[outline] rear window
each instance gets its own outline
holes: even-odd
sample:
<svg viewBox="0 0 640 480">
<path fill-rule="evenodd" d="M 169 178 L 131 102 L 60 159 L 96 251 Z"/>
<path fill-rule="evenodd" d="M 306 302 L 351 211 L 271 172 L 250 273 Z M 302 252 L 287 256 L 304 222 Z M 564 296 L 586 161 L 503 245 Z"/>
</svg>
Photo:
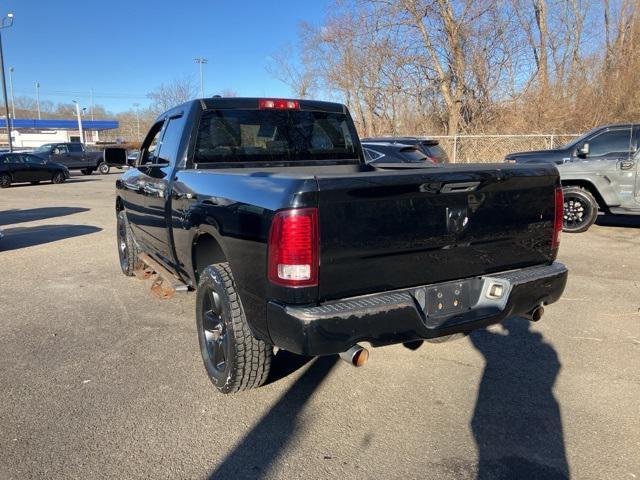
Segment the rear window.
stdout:
<svg viewBox="0 0 640 480">
<path fill-rule="evenodd" d="M 356 135 L 348 116 L 344 114 L 313 111 L 287 110 L 215 110 L 204 112 L 199 126 L 194 159 L 196 163 L 329 160 L 357 159 L 358 155 L 354 143 Z"/>
<path fill-rule="evenodd" d="M 439 163 L 448 163 L 448 157 L 446 153 L 443 148 L 438 145 L 432 145 L 424 147 L 428 155 Z"/>
<path fill-rule="evenodd" d="M 425 154 L 415 147 L 405 147 L 400 150 L 402 156 L 405 161 L 412 163 L 416 162 L 417 163 L 423 162 L 428 159 Z"/>
</svg>

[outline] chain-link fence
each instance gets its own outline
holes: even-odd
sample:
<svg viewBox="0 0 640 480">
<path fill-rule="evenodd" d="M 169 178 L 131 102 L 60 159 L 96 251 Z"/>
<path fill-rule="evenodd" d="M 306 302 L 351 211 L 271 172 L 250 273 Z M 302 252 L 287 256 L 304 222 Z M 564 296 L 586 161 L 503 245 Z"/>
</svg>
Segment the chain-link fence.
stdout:
<svg viewBox="0 0 640 480">
<path fill-rule="evenodd" d="M 458 163 L 479 163 L 502 162 L 507 154 L 522 151 L 541 150 L 557 148 L 576 138 L 578 134 L 532 134 L 528 135 L 467 135 L 445 136 L 428 136 L 439 141 L 441 146 L 447 153 L 451 162 Z"/>
</svg>

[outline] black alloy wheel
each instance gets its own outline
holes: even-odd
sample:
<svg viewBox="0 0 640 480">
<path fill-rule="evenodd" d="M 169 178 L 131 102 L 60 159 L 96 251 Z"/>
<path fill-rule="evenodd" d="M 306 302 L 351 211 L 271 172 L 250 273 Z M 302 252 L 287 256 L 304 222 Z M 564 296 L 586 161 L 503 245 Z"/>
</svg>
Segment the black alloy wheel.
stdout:
<svg viewBox="0 0 640 480">
<path fill-rule="evenodd" d="M 55 172 L 52 178 L 52 183 L 56 184 L 60 184 L 64 182 L 65 180 L 65 176 L 63 172 L 58 172 L 60 171 L 56 172 Z"/>
<path fill-rule="evenodd" d="M 4 174 L 0 174 L 0 188 L 6 188 L 10 186 L 11 184 L 11 178 L 8 174 L 2 173 Z"/>
<path fill-rule="evenodd" d="M 214 375 L 221 384 L 224 383 L 224 377 L 226 373 L 227 360 L 230 356 L 229 349 L 229 342 L 225 325 L 220 295 L 211 288 L 207 288 L 206 294 L 203 300 L 203 329 L 206 352 L 213 368 L 209 373 Z"/>
<path fill-rule="evenodd" d="M 563 189 L 564 200 L 563 223 L 563 231 L 570 233 L 578 233 L 586 231 L 597 219 L 598 211 L 598 203 L 590 192 L 580 187 L 567 187 Z"/>
</svg>

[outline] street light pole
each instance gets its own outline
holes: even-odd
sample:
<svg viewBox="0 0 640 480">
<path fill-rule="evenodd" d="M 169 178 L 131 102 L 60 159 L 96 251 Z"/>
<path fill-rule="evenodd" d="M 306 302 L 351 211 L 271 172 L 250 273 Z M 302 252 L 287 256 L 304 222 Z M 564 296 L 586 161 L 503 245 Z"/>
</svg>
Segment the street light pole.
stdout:
<svg viewBox="0 0 640 480">
<path fill-rule="evenodd" d="M 15 111 L 15 102 L 14 98 L 13 79 L 13 75 L 14 67 L 10 67 L 9 70 L 10 90 L 11 101 L 12 109 L 12 117 L 15 121 L 16 116 Z"/>
<path fill-rule="evenodd" d="M 139 142 L 140 140 L 140 129 L 139 114 L 139 110 L 138 108 L 140 104 L 136 102 L 132 104 L 135 108 L 136 115 L 137 129 L 137 138 Z"/>
<path fill-rule="evenodd" d="M 39 95 L 39 91 L 40 85 L 38 81 L 35 82 L 36 92 L 36 96 L 37 110 L 38 118 L 40 121 L 41 117 L 40 104 Z"/>
<path fill-rule="evenodd" d="M 75 100 L 71 100 L 75 103 L 76 107 L 77 119 L 80 138 L 80 139 L 83 144 L 85 143 L 82 124 L 79 102 Z"/>
<path fill-rule="evenodd" d="M 11 119 L 9 111 L 9 106 L 7 96 L 6 82 L 5 73 L 3 52 L 1 34 L 0 36 L 0 66 L 2 74 L 2 79 L 3 95 L 5 106 L 6 117 L 7 127 L 7 132 L 9 151 L 11 152 L 13 151 L 13 147 L 11 135 Z M 0 25 L 0 29 L 10 27 L 13 23 L 13 14 L 9 12 L 2 20 Z"/>
<path fill-rule="evenodd" d="M 204 99 L 204 87 L 203 68 L 203 64 L 206 64 L 208 61 L 208 59 L 201 57 L 196 57 L 198 58 L 194 58 L 194 61 L 199 64 L 200 82 L 200 97 Z"/>
</svg>

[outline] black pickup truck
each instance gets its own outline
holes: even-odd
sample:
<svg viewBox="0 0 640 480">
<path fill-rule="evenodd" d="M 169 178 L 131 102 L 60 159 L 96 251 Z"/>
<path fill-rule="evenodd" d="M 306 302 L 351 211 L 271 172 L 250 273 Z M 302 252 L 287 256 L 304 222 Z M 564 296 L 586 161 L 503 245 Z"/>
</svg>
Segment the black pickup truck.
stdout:
<svg viewBox="0 0 640 480">
<path fill-rule="evenodd" d="M 185 103 L 161 115 L 144 140 L 137 166 L 128 170 L 117 182 L 116 209 L 121 270 L 128 276 L 151 267 L 183 284 L 185 289 L 196 289 L 196 323 L 204 365 L 214 385 L 225 394 L 261 385 L 267 377 L 274 347 L 305 355 L 341 354 L 355 364 L 362 364 L 369 354 L 357 342 L 368 342 L 377 346 L 463 334 L 516 315 L 539 320 L 544 305 L 557 301 L 567 280 L 567 268 L 555 261 L 562 224 L 562 194 L 557 171 L 554 165 L 462 165 L 389 171 L 366 164 L 353 122 L 345 105 L 317 101 L 243 98 L 209 98 Z"/>
</svg>

